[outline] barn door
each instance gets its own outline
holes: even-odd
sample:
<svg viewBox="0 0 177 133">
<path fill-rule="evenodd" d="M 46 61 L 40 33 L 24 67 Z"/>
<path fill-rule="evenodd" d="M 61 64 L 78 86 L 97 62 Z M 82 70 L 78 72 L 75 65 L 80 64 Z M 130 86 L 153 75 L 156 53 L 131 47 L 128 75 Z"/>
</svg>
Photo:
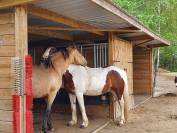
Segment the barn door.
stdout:
<svg viewBox="0 0 177 133">
<path fill-rule="evenodd" d="M 131 43 L 120 39 L 115 35 L 111 33 L 109 37 L 109 64 L 112 65 L 113 65 L 125 70 L 127 72 L 128 80 L 128 86 L 130 97 L 130 106 L 131 108 L 134 104 L 134 100 L 132 96 L 133 92 L 133 60 L 132 45 Z M 115 107 L 112 107 L 114 111 L 113 115 L 114 119 L 117 117 L 117 105 L 112 105 Z"/>
</svg>

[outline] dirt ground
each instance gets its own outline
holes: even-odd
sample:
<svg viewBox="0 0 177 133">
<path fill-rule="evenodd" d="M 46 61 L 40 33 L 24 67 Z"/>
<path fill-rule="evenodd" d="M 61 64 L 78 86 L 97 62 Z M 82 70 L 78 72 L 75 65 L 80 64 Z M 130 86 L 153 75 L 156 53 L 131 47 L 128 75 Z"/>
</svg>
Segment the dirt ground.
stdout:
<svg viewBox="0 0 177 133">
<path fill-rule="evenodd" d="M 129 121 L 126 125 L 122 127 L 118 127 L 114 124 L 112 123 L 98 133 L 177 133 L 177 88 L 175 87 L 174 80 L 174 75 L 176 75 L 176 73 L 172 73 L 162 72 L 164 73 L 159 73 L 157 77 L 157 82 L 155 90 L 155 98 L 151 98 L 150 100 L 136 108 L 136 109 L 129 111 L 131 112 L 130 114 Z"/>
<path fill-rule="evenodd" d="M 99 132 L 100 133 L 177 133 L 177 87 L 175 87 L 174 81 L 174 77 L 177 73 L 169 73 L 165 71 L 161 71 L 157 76 L 157 82 L 154 95 L 155 97 L 156 98 L 152 98 L 143 104 L 134 109 L 130 111 L 129 121 L 128 122 L 125 126 L 119 127 L 112 122 Z M 67 127 L 66 124 L 70 119 L 71 117 L 71 113 L 57 113 L 60 111 L 55 110 L 55 112 L 53 112 L 53 120 L 55 131 L 51 132 L 52 133 L 91 133 L 109 120 L 108 115 L 108 108 L 102 106 L 99 108 L 94 107 L 90 108 L 86 108 L 88 116 L 90 122 L 88 128 L 84 129 L 80 129 L 79 127 L 79 123 L 81 123 L 81 115 L 78 114 L 79 118 L 79 121 L 77 125 L 73 127 Z M 43 113 L 39 112 L 33 115 L 37 116 L 34 123 L 35 129 L 35 133 L 42 133 L 41 131 L 42 121 L 42 114 Z M 100 110 L 105 110 L 104 115 L 105 113 L 104 117 L 100 116 L 99 111 Z M 90 109 L 95 109 L 93 110 L 88 110 Z M 99 112 L 97 113 L 92 113 L 94 112 Z"/>
</svg>

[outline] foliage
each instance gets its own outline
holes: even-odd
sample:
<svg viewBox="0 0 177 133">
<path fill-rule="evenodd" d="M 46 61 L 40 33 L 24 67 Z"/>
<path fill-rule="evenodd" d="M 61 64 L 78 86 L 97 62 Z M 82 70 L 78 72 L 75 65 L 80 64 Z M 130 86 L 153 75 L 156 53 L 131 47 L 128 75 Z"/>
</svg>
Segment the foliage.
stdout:
<svg viewBox="0 0 177 133">
<path fill-rule="evenodd" d="M 127 11 L 133 16 L 134 16 L 145 25 L 150 28 L 155 32 L 159 34 L 166 39 L 170 40 L 171 44 L 171 46 L 163 48 L 161 48 L 160 53 L 160 66 L 169 70 L 176 71 L 177 71 L 177 1 L 175 0 L 113 0 L 114 3 Z"/>
</svg>

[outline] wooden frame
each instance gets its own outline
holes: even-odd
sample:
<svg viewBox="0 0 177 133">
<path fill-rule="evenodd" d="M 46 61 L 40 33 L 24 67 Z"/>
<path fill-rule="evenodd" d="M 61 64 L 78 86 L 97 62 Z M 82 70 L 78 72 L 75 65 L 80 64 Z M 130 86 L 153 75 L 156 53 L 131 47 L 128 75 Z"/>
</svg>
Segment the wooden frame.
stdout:
<svg viewBox="0 0 177 133">
<path fill-rule="evenodd" d="M 59 32 L 47 30 L 45 29 L 37 29 L 33 27 L 29 27 L 28 30 L 29 33 L 36 35 L 40 35 L 48 37 L 53 38 L 59 39 L 72 41 L 73 39 L 73 37 L 67 34 Z"/>
<path fill-rule="evenodd" d="M 25 4 L 31 3 L 35 1 L 38 1 L 36 0 L 1 0 L 0 3 L 0 9 L 7 8 L 14 6 Z"/>
<path fill-rule="evenodd" d="M 98 28 L 94 29 L 96 28 L 66 28 L 51 26 L 50 27 L 44 26 L 31 26 L 30 28 L 38 30 L 44 30 L 59 31 L 89 31 L 91 32 L 96 31 L 107 32 L 111 32 L 126 33 L 132 33 L 143 32 L 139 30 L 127 29 L 107 29 L 101 28 L 103 29 Z"/>
<path fill-rule="evenodd" d="M 23 66 L 25 66 L 25 57 L 28 53 L 28 37 L 27 14 L 27 7 L 25 6 L 19 6 L 15 8 L 15 40 L 16 52 L 16 56 L 22 58 L 23 62 Z M 21 96 L 20 101 L 20 121 L 24 121 L 20 123 L 20 129 L 21 133 L 25 133 L 26 131 L 26 112 L 26 96 L 24 95 L 25 96 Z M 25 75 L 25 69 L 23 69 L 23 75 Z M 23 80 L 25 86 L 25 79 L 23 76 Z M 26 87 L 24 86 L 23 86 L 24 88 Z"/>
</svg>

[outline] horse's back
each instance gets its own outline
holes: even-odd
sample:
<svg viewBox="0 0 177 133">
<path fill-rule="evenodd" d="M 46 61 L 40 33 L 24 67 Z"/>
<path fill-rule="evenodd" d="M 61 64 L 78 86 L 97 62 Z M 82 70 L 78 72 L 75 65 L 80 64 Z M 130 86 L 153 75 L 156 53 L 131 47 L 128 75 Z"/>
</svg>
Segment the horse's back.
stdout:
<svg viewBox="0 0 177 133">
<path fill-rule="evenodd" d="M 55 73 L 50 71 L 50 70 L 43 68 L 45 67 L 37 66 L 33 66 L 33 72 L 32 76 L 33 82 L 32 84 L 33 88 L 33 97 L 36 98 L 40 98 L 45 96 L 49 94 L 52 90 L 53 89 L 59 89 L 60 87 L 61 82 L 59 82 L 60 80 L 59 81 L 59 76 Z"/>
</svg>

